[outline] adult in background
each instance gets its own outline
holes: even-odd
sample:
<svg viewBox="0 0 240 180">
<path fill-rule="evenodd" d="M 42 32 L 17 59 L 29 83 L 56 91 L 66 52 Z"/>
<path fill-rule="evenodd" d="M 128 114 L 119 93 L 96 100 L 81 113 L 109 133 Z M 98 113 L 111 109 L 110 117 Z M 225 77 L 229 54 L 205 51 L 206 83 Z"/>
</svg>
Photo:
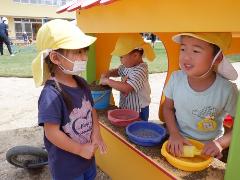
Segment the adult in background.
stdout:
<svg viewBox="0 0 240 180">
<path fill-rule="evenodd" d="M 4 18 L 3 16 L 2 21 L 0 24 L 0 52 L 2 56 L 3 54 L 3 43 L 5 43 L 11 56 L 14 56 L 13 52 L 12 54 L 12 50 L 11 48 L 9 39 L 8 34 L 8 20 L 5 16 Z"/>
<path fill-rule="evenodd" d="M 154 48 L 156 40 L 156 35 L 152 33 L 150 35 L 152 47 Z"/>
</svg>

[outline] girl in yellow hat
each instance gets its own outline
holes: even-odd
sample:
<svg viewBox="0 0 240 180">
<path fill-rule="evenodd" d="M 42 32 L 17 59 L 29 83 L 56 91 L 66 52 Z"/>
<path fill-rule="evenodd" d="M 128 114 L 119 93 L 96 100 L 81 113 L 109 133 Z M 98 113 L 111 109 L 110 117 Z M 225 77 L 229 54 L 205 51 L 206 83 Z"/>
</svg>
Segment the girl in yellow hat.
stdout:
<svg viewBox="0 0 240 180">
<path fill-rule="evenodd" d="M 164 92 L 166 99 L 163 105 L 163 111 L 164 119 L 168 128 L 170 136 L 167 148 L 169 152 L 176 156 L 181 156 L 184 144 L 190 144 L 185 138 L 190 138 L 202 141 L 205 145 L 202 154 L 219 158 L 223 157 L 221 151 L 229 146 L 231 139 L 231 131 L 224 134 L 224 130 L 223 123 L 224 117 L 228 114 L 235 116 L 237 93 L 236 85 L 229 81 L 228 79 L 234 79 L 237 77 L 237 73 L 230 63 L 227 63 L 222 51 L 226 50 L 230 46 L 231 40 L 231 33 L 182 33 L 173 37 L 174 41 L 180 44 L 180 50 L 179 63 L 181 70 L 172 73 L 169 81 L 164 89 Z M 216 68 L 224 61 L 225 69 Z M 216 74 L 215 69 L 218 69 Z"/>
<path fill-rule="evenodd" d="M 148 80 L 148 68 L 147 64 L 143 60 L 144 54 L 146 58 L 151 61 L 156 57 L 152 48 L 148 43 L 144 42 L 143 38 L 138 34 L 124 34 L 119 37 L 116 43 L 115 48 L 111 54 L 120 57 L 121 65 L 116 69 L 111 70 L 105 74 L 103 74 L 101 78 L 100 83 L 104 85 L 107 85 L 119 91 L 120 91 L 120 98 L 119 107 L 124 109 L 130 109 L 139 112 L 140 118 L 143 120 L 148 121 L 149 115 L 150 93 L 151 93 L 150 86 Z M 109 78 L 110 77 L 121 77 L 122 79 L 121 81 L 117 81 Z"/>
<path fill-rule="evenodd" d="M 44 85 L 43 89 L 39 98 L 38 105 L 38 121 L 39 125 L 44 127 L 44 141 L 48 154 L 48 161 L 52 179 L 56 180 L 77 179 L 86 179 L 93 180 L 96 175 L 96 166 L 94 154 L 98 147 L 101 153 L 106 153 L 106 146 L 101 137 L 96 111 L 93 108 L 93 100 L 89 89 L 84 79 L 78 76 L 86 68 L 87 54 L 88 47 L 97 39 L 84 34 L 79 28 L 64 20 L 53 20 L 43 25 L 39 30 L 36 42 L 39 53 L 32 63 L 33 76 L 35 81 L 36 86 Z"/>
</svg>

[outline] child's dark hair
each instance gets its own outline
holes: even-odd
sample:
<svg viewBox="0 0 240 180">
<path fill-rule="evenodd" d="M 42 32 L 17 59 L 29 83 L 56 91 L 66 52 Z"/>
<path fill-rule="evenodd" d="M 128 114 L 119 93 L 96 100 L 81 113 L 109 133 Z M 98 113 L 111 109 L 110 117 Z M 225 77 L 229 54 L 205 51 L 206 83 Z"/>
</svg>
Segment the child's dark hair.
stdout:
<svg viewBox="0 0 240 180">
<path fill-rule="evenodd" d="M 220 49 L 217 45 L 213 44 L 211 44 L 213 48 L 213 55 L 216 56 Z"/>
<path fill-rule="evenodd" d="M 49 55 L 45 58 L 45 62 L 47 63 L 50 73 L 51 73 L 51 77 L 53 77 L 55 83 L 54 86 L 61 94 L 63 98 L 69 112 L 71 112 L 72 111 L 74 107 L 73 106 L 72 100 L 69 94 L 63 91 L 59 82 L 56 80 L 55 75 L 55 70 L 56 66 L 50 59 Z M 76 79 L 76 76 L 73 76 L 73 77 L 77 83 L 78 87 L 85 88 L 86 88 L 85 84 L 84 84 Z M 64 52 L 64 49 L 56 49 L 58 50 L 53 50 L 61 54 Z"/>
<path fill-rule="evenodd" d="M 130 52 L 133 53 L 137 52 L 142 56 L 144 52 L 144 50 L 142 49 L 135 49 L 132 51 Z"/>
</svg>

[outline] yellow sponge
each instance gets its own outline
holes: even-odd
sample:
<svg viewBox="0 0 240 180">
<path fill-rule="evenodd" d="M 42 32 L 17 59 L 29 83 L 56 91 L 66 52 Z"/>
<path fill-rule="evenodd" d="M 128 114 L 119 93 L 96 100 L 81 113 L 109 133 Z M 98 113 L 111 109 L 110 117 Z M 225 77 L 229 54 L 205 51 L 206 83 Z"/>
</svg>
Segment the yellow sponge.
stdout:
<svg viewBox="0 0 240 180">
<path fill-rule="evenodd" d="M 196 155 L 201 155 L 201 150 L 198 149 L 194 146 L 188 145 L 184 145 L 183 148 L 183 153 L 182 157 L 194 157 Z"/>
</svg>

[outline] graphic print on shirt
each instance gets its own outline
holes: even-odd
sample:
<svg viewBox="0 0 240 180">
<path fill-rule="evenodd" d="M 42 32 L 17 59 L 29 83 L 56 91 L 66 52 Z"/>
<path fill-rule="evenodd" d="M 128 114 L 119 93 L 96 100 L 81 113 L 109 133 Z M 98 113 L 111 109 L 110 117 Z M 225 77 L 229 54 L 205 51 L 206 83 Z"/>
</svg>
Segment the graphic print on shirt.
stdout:
<svg viewBox="0 0 240 180">
<path fill-rule="evenodd" d="M 216 118 L 215 120 L 216 112 L 216 108 L 209 106 L 207 106 L 200 110 L 196 109 L 193 110 L 192 113 L 195 117 L 193 118 L 198 120 L 197 125 L 197 129 L 200 131 L 208 132 L 211 131 L 215 131 L 217 127 Z M 202 118 L 199 120 L 197 119 Z"/>
<path fill-rule="evenodd" d="M 92 107 L 90 101 L 86 101 L 85 97 L 84 99 L 83 97 L 82 103 L 82 107 L 80 108 L 74 108 L 70 114 L 69 116 L 70 122 L 69 122 L 64 126 L 63 127 L 64 132 L 69 135 L 72 139 L 79 143 L 84 144 L 90 142 L 92 129 L 92 116 L 91 111 L 92 113 Z"/>
</svg>

